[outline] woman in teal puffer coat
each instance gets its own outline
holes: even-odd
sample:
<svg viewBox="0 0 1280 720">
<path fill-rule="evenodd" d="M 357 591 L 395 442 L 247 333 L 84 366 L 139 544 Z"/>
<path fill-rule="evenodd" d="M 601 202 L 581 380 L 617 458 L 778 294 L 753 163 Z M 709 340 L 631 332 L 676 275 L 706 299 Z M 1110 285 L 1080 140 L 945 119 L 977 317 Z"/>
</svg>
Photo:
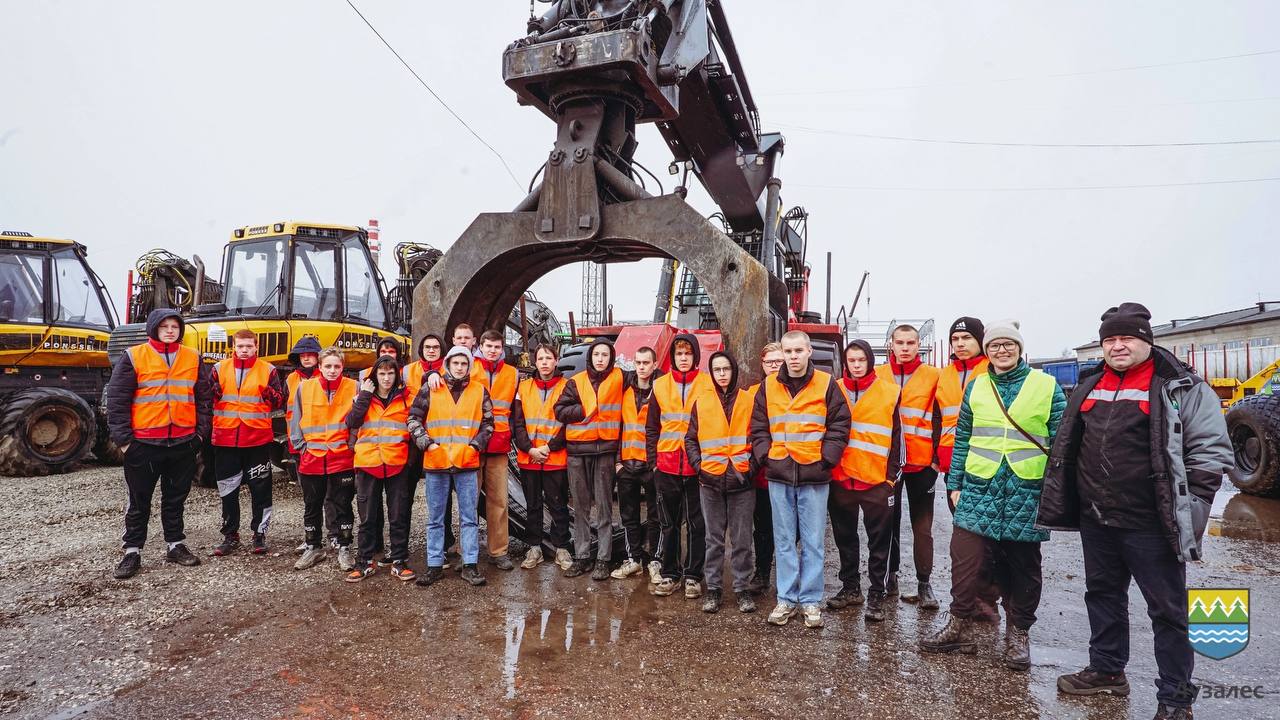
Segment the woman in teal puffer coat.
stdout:
<svg viewBox="0 0 1280 720">
<path fill-rule="evenodd" d="M 1003 663 L 1013 670 L 1028 670 L 1030 665 L 1029 629 L 1035 621 L 1042 585 L 1040 544 L 1048 539 L 1048 533 L 1035 527 L 1048 451 L 1066 406 L 1066 397 L 1052 377 L 1030 367 L 1021 357 L 1024 346 L 1017 321 L 1008 320 L 987 327 L 983 345 L 991 364 L 987 375 L 976 378 L 966 390 L 957 425 L 954 453 L 946 484 L 955 509 L 951 546 L 953 598 L 946 626 L 921 642 L 921 649 L 931 652 L 976 652 L 972 627 L 978 591 L 984 577 L 994 577 L 1001 588 L 1007 623 Z"/>
</svg>

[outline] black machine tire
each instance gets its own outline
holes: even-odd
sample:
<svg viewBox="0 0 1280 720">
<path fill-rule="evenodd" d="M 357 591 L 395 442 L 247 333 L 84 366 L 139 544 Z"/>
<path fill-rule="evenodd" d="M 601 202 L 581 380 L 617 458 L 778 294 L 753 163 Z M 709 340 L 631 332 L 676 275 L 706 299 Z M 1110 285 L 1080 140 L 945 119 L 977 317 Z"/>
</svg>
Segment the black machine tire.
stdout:
<svg viewBox="0 0 1280 720">
<path fill-rule="evenodd" d="M 1231 475 L 1232 482 L 1244 493 L 1261 496 L 1280 496 L 1280 396 L 1266 395 L 1255 395 L 1236 402 L 1230 408 L 1226 416 L 1227 426 L 1236 461 L 1236 473 Z"/>
<path fill-rule="evenodd" d="M 92 454 L 101 463 L 109 465 L 122 465 L 124 460 L 124 454 L 110 437 L 109 429 L 105 417 L 100 414 L 97 418 L 98 427 L 96 439 L 92 449 Z"/>
<path fill-rule="evenodd" d="M 811 362 L 814 367 L 832 374 L 838 378 L 843 374 L 841 361 L 842 351 L 832 340 L 811 340 L 812 351 Z"/>
<path fill-rule="evenodd" d="M 193 485 L 200 487 L 212 488 L 218 486 L 214 475 L 213 450 L 211 444 L 206 442 L 202 444 L 195 454 L 195 462 L 196 468 L 193 480 Z"/>
<path fill-rule="evenodd" d="M 509 463 L 508 474 L 508 513 L 509 535 L 527 545 L 529 539 L 527 530 L 530 520 L 528 516 L 527 507 L 520 470 L 512 457 Z M 550 540 L 551 534 L 550 514 L 544 507 L 542 522 L 543 526 L 543 539 L 542 546 L 544 557 L 550 559 L 554 558 L 556 549 Z M 612 560 L 621 560 L 625 554 L 625 544 L 621 524 L 614 524 L 611 550 Z M 574 519 L 573 498 L 569 499 L 570 530 L 572 531 Z M 592 557 L 596 556 L 595 544 L 593 540 Z M 483 500 L 480 504 L 483 511 Z M 479 496 L 483 498 L 483 491 Z"/>
<path fill-rule="evenodd" d="M 92 408 L 78 395 L 65 389 L 36 387 L 23 390 L 8 396 L 0 410 L 0 474 L 23 477 L 40 476 L 63 473 L 86 457 L 97 437 L 97 425 Z"/>
</svg>

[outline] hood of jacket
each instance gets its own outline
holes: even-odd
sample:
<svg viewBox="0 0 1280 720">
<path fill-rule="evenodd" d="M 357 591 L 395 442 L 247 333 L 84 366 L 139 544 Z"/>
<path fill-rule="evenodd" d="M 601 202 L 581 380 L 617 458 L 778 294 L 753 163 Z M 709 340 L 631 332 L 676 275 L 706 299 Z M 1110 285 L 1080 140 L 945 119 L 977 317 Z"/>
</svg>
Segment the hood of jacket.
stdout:
<svg viewBox="0 0 1280 720">
<path fill-rule="evenodd" d="M 856 348 L 863 351 L 868 360 L 868 366 L 867 375 L 874 375 L 876 364 L 876 358 L 869 342 L 862 339 L 855 339 L 847 344 L 843 351 L 841 359 L 842 375 L 846 378 L 852 378 L 848 370 L 848 365 L 845 359 L 849 350 Z"/>
<path fill-rule="evenodd" d="M 383 367 L 388 367 L 395 372 L 395 378 L 393 384 L 387 397 L 393 397 L 403 389 L 403 382 L 401 376 L 399 363 L 397 358 L 388 355 L 384 355 L 377 358 L 370 370 L 369 379 L 375 383 L 375 395 L 378 395 L 377 382 L 377 371 Z"/>
<path fill-rule="evenodd" d="M 444 365 L 443 376 L 448 386 L 452 389 L 464 388 L 469 380 L 470 376 L 470 369 L 474 361 L 474 357 L 472 353 L 468 348 L 461 346 L 455 346 L 449 350 L 444 359 Z M 455 356 L 462 357 L 466 359 L 468 363 L 468 371 L 460 378 L 455 378 L 448 369 L 449 362 Z"/>
<path fill-rule="evenodd" d="M 431 339 L 435 339 L 443 353 L 445 345 L 443 339 L 438 335 L 433 333 L 429 333 L 421 337 L 418 343 L 416 359 L 422 360 L 423 356 L 422 347 L 426 340 Z"/>
<path fill-rule="evenodd" d="M 185 322 L 178 310 L 170 308 L 158 308 L 151 311 L 148 315 L 146 321 L 146 335 L 152 340 L 159 342 L 158 333 L 158 328 L 160 323 L 169 318 L 174 318 L 178 320 L 179 324 L 179 332 L 177 343 L 181 343 L 185 333 Z"/>
<path fill-rule="evenodd" d="M 304 353 L 312 353 L 318 355 L 322 349 L 317 339 L 313 336 L 307 335 L 299 339 L 288 355 L 288 359 L 291 365 L 296 367 L 300 367 L 300 363 L 299 356 Z"/>
<path fill-rule="evenodd" d="M 700 346 L 697 337 L 689 333 L 680 333 L 675 336 L 669 349 L 668 357 L 670 368 L 673 378 L 680 382 L 688 382 L 697 374 L 700 363 Z M 675 358 L 676 344 L 682 341 L 688 343 L 692 346 L 693 363 L 687 377 L 676 369 Z"/>
<path fill-rule="evenodd" d="M 722 403 L 726 403 L 728 399 L 733 397 L 738 389 L 739 368 L 736 362 L 732 355 L 726 351 L 717 351 L 710 356 L 708 364 L 709 369 L 716 359 L 723 357 L 729 361 L 731 368 L 731 373 L 729 385 L 723 389 L 714 382 L 714 375 L 713 378 L 713 385 Z"/>
<path fill-rule="evenodd" d="M 587 362 L 586 369 L 589 379 L 593 384 L 597 384 L 603 380 L 614 367 L 616 355 L 613 345 L 608 340 L 602 339 L 597 339 L 591 343 L 587 351 Z M 591 358 L 594 351 L 597 346 L 603 346 L 607 348 L 609 353 L 609 361 L 604 371 L 596 371 Z"/>
</svg>

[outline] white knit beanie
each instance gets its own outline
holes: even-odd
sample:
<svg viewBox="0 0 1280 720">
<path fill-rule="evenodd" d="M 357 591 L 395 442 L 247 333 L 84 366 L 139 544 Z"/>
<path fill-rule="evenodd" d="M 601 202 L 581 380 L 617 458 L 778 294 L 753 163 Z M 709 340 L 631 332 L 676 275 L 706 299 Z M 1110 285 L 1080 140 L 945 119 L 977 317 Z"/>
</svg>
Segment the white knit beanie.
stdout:
<svg viewBox="0 0 1280 720">
<path fill-rule="evenodd" d="M 1004 340 L 1011 340 L 1017 343 L 1021 351 L 1026 349 L 1020 330 L 1020 321 L 1013 319 L 1003 319 L 986 326 L 983 341 L 983 348 L 985 353 L 986 348 L 994 342 Z"/>
</svg>

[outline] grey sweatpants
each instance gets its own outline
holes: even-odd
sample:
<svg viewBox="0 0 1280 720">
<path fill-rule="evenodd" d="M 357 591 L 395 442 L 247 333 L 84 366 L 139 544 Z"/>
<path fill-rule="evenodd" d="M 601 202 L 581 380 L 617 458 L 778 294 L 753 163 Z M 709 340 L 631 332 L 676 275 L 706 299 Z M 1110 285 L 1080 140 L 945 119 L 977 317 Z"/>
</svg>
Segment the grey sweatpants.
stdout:
<svg viewBox="0 0 1280 720">
<path fill-rule="evenodd" d="M 741 491 L 727 494 L 701 485 L 699 489 L 703 517 L 705 522 L 705 539 L 706 551 L 704 572 L 707 589 L 722 589 L 722 578 L 726 533 L 731 548 L 730 563 L 733 576 L 734 593 L 745 593 L 754 573 L 753 542 L 753 517 L 756 493 L 750 486 Z"/>
<path fill-rule="evenodd" d="M 595 559 L 607 561 L 611 560 L 612 544 L 612 494 L 615 474 L 614 453 L 586 455 L 569 455 L 567 465 L 573 513 L 573 531 L 574 559 L 579 560 L 591 560 L 590 546 L 592 538 L 591 531 L 595 531 L 598 547 Z"/>
</svg>

